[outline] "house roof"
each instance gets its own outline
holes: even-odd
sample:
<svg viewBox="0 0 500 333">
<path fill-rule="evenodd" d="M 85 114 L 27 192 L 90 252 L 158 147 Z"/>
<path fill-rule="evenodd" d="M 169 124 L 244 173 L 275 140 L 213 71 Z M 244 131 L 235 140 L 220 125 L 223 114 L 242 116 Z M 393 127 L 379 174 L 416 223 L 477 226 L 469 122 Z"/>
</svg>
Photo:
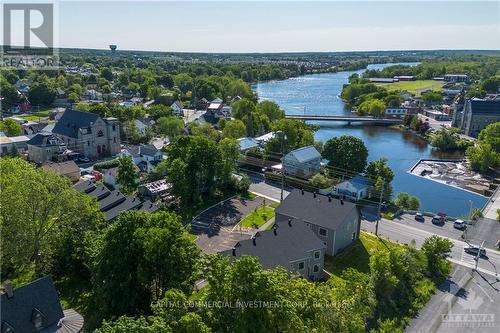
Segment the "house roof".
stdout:
<svg viewBox="0 0 500 333">
<path fill-rule="evenodd" d="M 34 311 L 39 311 L 43 316 L 43 332 L 56 332 L 59 320 L 64 317 L 63 311 L 59 302 L 58 295 L 50 275 L 44 277 L 18 288 L 13 291 L 13 297 L 8 298 L 6 293 L 1 295 L 1 311 L 2 329 L 5 322 L 13 328 L 15 332 L 22 332 L 24 333 L 37 332 L 31 319 Z"/>
<path fill-rule="evenodd" d="M 283 201 L 276 210 L 276 214 L 280 214 L 330 229 L 335 230 L 344 222 L 347 216 L 357 209 L 354 203 L 333 198 L 329 200 L 328 196 L 316 194 L 316 198 L 312 192 L 294 189 Z"/>
<path fill-rule="evenodd" d="M 28 141 L 27 142 L 28 145 L 39 146 L 49 147 L 50 146 L 57 146 L 64 145 L 64 143 L 58 137 L 51 133 L 45 132 L 39 132 Z"/>
<path fill-rule="evenodd" d="M 258 147 L 259 145 L 259 143 L 253 138 L 248 137 L 246 138 L 242 138 L 238 139 L 238 141 L 240 148 L 241 151 L 244 151 L 254 147 Z"/>
<path fill-rule="evenodd" d="M 174 105 L 181 109 L 183 108 L 183 104 L 178 100 L 177 100 L 173 102 L 172 106 L 174 106 Z"/>
<path fill-rule="evenodd" d="M 54 133 L 74 138 L 78 138 L 78 133 L 80 128 L 89 128 L 99 119 L 99 115 L 93 113 L 77 111 L 67 109 L 63 114 L 60 119 L 56 124 L 53 130 L 53 134 Z"/>
<path fill-rule="evenodd" d="M 294 156 L 299 162 L 307 162 L 314 159 L 321 158 L 321 154 L 317 151 L 315 147 L 311 145 L 311 146 L 302 147 L 292 151 L 287 154 L 288 155 Z"/>
<path fill-rule="evenodd" d="M 369 181 L 365 178 L 359 175 L 345 181 L 338 185 L 345 184 L 349 184 L 351 188 L 352 187 L 359 191 L 369 186 Z"/>
<path fill-rule="evenodd" d="M 122 153 L 123 153 L 125 149 L 132 157 L 140 157 L 140 146 L 138 145 L 124 145 L 122 149 Z"/>
<path fill-rule="evenodd" d="M 221 103 L 224 101 L 220 98 L 219 97 L 215 98 L 215 99 L 210 102 L 212 103 Z"/>
<path fill-rule="evenodd" d="M 116 206 L 122 202 L 125 201 L 126 197 L 121 192 L 117 190 L 113 190 L 110 194 L 103 198 L 98 201 L 99 202 L 101 211 L 106 211 Z"/>
<path fill-rule="evenodd" d="M 247 255 L 257 257 L 260 263 L 266 268 L 273 268 L 281 266 L 289 270 L 291 261 L 301 260 L 309 257 L 308 251 L 318 250 L 326 248 L 324 244 L 305 223 L 297 220 L 292 220 L 290 224 L 287 222 L 277 224 L 275 229 L 256 233 L 252 239 L 239 241 L 232 250 L 221 252 L 221 254 L 229 256 L 232 258 Z"/>
<path fill-rule="evenodd" d="M 59 175 L 66 175 L 72 173 L 80 173 L 80 169 L 77 165 L 73 160 L 57 163 L 49 162 L 43 165 L 42 168 L 43 169 L 47 171 L 52 171 Z"/>
<path fill-rule="evenodd" d="M 151 144 L 140 145 L 140 154 L 149 156 L 153 156 L 160 150 L 156 148 L 155 145 Z"/>
<path fill-rule="evenodd" d="M 126 197 L 122 196 L 126 199 L 120 202 L 119 203 L 119 204 L 104 212 L 106 220 L 107 221 L 111 221 L 115 219 L 119 214 L 125 211 L 138 208 L 142 205 L 141 201 L 137 196 L 133 195 L 133 196 Z M 113 193 L 110 195 L 113 196 Z M 103 201 L 102 199 L 101 202 Z"/>
</svg>

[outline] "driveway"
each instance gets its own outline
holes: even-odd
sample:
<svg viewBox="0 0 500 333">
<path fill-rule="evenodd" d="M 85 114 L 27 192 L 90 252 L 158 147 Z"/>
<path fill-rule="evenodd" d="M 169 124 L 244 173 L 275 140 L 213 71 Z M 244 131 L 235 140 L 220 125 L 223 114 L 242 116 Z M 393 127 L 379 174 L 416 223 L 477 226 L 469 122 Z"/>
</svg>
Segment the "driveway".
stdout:
<svg viewBox="0 0 500 333">
<path fill-rule="evenodd" d="M 232 198 L 228 199 L 213 206 L 204 211 L 192 220 L 191 225 L 191 233 L 197 235 L 196 243 L 203 252 L 214 253 L 231 249 L 238 241 L 249 238 L 253 235 L 238 230 L 232 231 L 233 227 L 245 216 L 249 214 L 253 209 L 261 205 L 263 200 L 260 196 L 254 199 Z"/>
</svg>

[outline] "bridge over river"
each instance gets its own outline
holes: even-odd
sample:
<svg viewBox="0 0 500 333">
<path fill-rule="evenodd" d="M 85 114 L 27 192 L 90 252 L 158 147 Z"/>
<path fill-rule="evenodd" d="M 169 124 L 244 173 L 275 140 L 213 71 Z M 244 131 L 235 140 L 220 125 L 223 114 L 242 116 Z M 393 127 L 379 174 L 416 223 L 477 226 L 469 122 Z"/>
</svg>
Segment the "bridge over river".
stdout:
<svg viewBox="0 0 500 333">
<path fill-rule="evenodd" d="M 338 121 L 347 122 L 348 124 L 355 123 L 359 123 L 369 125 L 379 125 L 386 126 L 403 123 L 401 119 L 389 118 L 379 118 L 363 116 L 349 116 L 327 115 L 287 115 L 284 117 L 291 119 L 305 120 L 316 121 Z"/>
</svg>

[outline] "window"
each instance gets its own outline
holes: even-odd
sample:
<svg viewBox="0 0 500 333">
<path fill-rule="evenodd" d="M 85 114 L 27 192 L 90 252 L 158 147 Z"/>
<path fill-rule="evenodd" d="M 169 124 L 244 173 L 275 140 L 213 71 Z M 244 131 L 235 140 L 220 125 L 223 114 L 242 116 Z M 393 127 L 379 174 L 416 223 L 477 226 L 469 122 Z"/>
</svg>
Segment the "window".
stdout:
<svg viewBox="0 0 500 333">
<path fill-rule="evenodd" d="M 352 240 L 355 240 L 356 236 L 356 232 L 353 232 L 352 235 Z"/>
<path fill-rule="evenodd" d="M 104 135 L 102 130 L 99 130 L 97 136 L 99 137 L 103 137 Z"/>
<path fill-rule="evenodd" d="M 114 132 L 116 128 L 114 124 L 112 125 L 112 129 Z"/>
<path fill-rule="evenodd" d="M 116 137 L 114 137 L 113 140 L 114 143 L 116 143 Z"/>
<path fill-rule="evenodd" d="M 323 228 L 319 228 L 319 234 L 322 236 L 327 236 L 327 230 Z"/>
<path fill-rule="evenodd" d="M 315 251 L 314 256 L 315 259 L 319 259 L 321 254 L 321 252 L 319 251 Z"/>
<path fill-rule="evenodd" d="M 42 328 L 43 327 L 44 317 L 43 315 L 38 309 L 34 308 L 32 314 L 31 320 L 36 330 L 38 330 Z"/>
<path fill-rule="evenodd" d="M 303 270 L 305 266 L 305 263 L 303 262 L 299 262 L 298 267 L 299 270 Z"/>
<path fill-rule="evenodd" d="M 319 272 L 319 266 L 318 265 L 314 265 L 313 270 L 314 274 L 315 273 Z"/>
<path fill-rule="evenodd" d="M 90 141 L 87 141 L 87 146 L 90 146 Z"/>
</svg>

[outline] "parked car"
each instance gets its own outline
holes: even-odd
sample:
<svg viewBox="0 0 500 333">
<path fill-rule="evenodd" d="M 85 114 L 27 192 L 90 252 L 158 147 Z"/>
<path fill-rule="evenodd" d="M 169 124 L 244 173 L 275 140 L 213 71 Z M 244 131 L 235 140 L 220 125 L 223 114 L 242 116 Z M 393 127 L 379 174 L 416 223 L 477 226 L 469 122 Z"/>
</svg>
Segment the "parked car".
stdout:
<svg viewBox="0 0 500 333">
<path fill-rule="evenodd" d="M 445 222 L 445 220 L 442 216 L 436 215 L 432 218 L 432 223 L 436 225 L 443 225 Z"/>
<path fill-rule="evenodd" d="M 415 216 L 415 220 L 418 221 L 423 222 L 425 221 L 424 217 L 422 213 L 416 213 Z"/>
<path fill-rule="evenodd" d="M 467 227 L 467 225 L 465 221 L 458 219 L 456 221 L 455 219 L 454 225 L 453 223 L 454 228 L 461 230 L 465 230 Z"/>
<path fill-rule="evenodd" d="M 90 159 L 84 156 L 80 156 L 78 159 L 79 162 L 87 163 L 90 162 Z"/>
<path fill-rule="evenodd" d="M 486 256 L 486 250 L 483 248 L 479 249 L 481 248 L 479 246 L 471 245 L 467 246 L 469 247 L 464 248 L 465 252 L 476 256 L 477 256 L 479 251 L 480 255 L 481 256 Z"/>
</svg>

